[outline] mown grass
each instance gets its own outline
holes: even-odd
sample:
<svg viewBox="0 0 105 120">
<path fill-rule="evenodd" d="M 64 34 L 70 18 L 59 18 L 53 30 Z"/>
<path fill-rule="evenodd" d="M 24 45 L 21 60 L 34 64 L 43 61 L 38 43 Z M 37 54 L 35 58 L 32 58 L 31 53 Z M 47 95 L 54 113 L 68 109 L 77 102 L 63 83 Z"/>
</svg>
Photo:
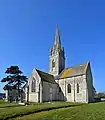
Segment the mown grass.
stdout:
<svg viewBox="0 0 105 120">
<path fill-rule="evenodd" d="M 69 108 L 65 108 L 54 110 L 41 112 L 34 114 L 28 115 L 21 117 L 19 117 L 12 120 L 105 120 L 105 103 L 90 103 L 92 104 L 88 104 L 86 105 L 80 106 Z"/>
<path fill-rule="evenodd" d="M 24 105 L 20 105 L 15 103 L 6 103 L 4 104 L 0 104 L 0 108 L 8 108 L 13 107 L 11 108 L 15 107 L 19 107 Z"/>
<path fill-rule="evenodd" d="M 0 100 L 0 108 L 1 108 L 14 107 L 15 107 L 22 106 L 16 103 L 12 103 L 6 102 L 4 100 Z"/>
<path fill-rule="evenodd" d="M 5 105 L 5 101 L 4 100 L 0 100 L 0 104 L 3 104 L 4 103 Z"/>
<path fill-rule="evenodd" d="M 25 106 L 21 106 L 11 107 L 0 108 L 0 120 L 5 120 L 10 118 L 10 119 L 14 117 L 25 115 L 37 112 L 45 111 L 46 109 L 46 111 L 51 109 L 55 109 L 59 108 L 66 107 L 74 106 L 81 105 L 81 103 L 74 103 L 60 102 L 57 102 L 53 103 L 46 103 L 36 104 L 36 103 L 32 105 Z"/>
</svg>

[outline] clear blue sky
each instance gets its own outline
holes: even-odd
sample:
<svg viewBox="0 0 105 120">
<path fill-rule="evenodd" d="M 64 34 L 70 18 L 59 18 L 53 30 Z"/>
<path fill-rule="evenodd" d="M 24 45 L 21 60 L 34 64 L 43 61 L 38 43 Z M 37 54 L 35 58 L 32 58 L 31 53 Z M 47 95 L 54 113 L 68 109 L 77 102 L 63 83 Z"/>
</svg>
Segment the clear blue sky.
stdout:
<svg viewBox="0 0 105 120">
<path fill-rule="evenodd" d="M 6 75 L 4 73 L 7 67 L 11 65 L 19 65 L 20 69 L 22 69 L 25 75 L 29 76 L 33 68 L 37 68 L 45 71 L 49 71 L 49 55 L 50 47 L 52 47 L 54 40 L 56 24 L 58 24 L 60 30 L 61 38 L 62 43 L 65 48 L 66 58 L 66 67 L 78 64 L 84 63 L 88 60 L 90 60 L 94 79 L 94 85 L 98 91 L 105 91 L 105 0 L 0 0 L 0 80 Z M 4 84 L 0 83 L 0 93 Z"/>
</svg>

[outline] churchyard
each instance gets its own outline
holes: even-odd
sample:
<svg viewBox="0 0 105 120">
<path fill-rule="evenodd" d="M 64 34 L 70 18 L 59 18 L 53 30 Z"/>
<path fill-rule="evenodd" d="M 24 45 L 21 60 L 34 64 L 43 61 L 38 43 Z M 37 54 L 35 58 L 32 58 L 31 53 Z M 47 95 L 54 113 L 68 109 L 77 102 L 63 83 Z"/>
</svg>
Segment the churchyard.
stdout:
<svg viewBox="0 0 105 120">
<path fill-rule="evenodd" d="M 88 104 L 76 103 L 61 102 L 43 103 L 30 103 L 30 105 L 25 106 L 14 103 L 10 103 L 0 102 L 0 120 L 105 120 L 105 102 L 93 103 Z"/>
<path fill-rule="evenodd" d="M 0 107 L 0 120 L 6 120 L 10 119 L 11 120 L 12 118 L 16 119 L 16 117 L 27 115 L 37 113 L 43 111 L 48 111 L 54 109 L 58 109 L 68 107 L 73 107 L 78 106 L 83 104 L 79 103 L 73 103 L 61 102 L 45 103 L 30 103 L 30 105 L 21 105 L 17 103 L 18 104 L 14 103 L 7 103 L 1 102 Z"/>
</svg>

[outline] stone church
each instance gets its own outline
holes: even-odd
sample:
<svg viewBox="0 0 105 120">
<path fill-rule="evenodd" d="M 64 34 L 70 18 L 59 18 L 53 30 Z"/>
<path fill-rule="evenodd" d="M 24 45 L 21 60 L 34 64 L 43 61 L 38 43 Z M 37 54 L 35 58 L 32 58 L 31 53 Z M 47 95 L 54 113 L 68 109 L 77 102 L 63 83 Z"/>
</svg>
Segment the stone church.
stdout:
<svg viewBox="0 0 105 120">
<path fill-rule="evenodd" d="M 90 62 L 86 62 L 86 63 L 70 67 L 66 68 L 65 67 L 65 54 L 64 49 L 61 44 L 60 35 L 60 33 L 58 27 L 56 27 L 56 33 L 53 47 L 50 50 L 49 62 L 50 66 L 49 72 L 47 73 L 37 69 L 33 69 L 33 70 L 30 77 L 29 76 L 27 91 L 28 89 L 27 93 L 28 93 L 26 98 L 30 101 L 35 102 L 43 102 L 47 101 L 48 102 L 54 101 L 58 101 L 77 102 L 86 102 L 84 103 L 92 102 L 94 101 L 93 82 L 92 74 L 91 69 Z"/>
</svg>

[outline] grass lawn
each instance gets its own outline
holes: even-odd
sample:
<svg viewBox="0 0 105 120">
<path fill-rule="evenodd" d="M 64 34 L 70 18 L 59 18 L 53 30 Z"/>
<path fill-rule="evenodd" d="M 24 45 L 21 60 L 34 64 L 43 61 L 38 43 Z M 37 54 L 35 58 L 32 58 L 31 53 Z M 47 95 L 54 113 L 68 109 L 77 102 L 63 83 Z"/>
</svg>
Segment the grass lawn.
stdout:
<svg viewBox="0 0 105 120">
<path fill-rule="evenodd" d="M 10 107 L 8 108 L 13 107 L 11 108 L 16 107 L 23 106 L 15 103 L 6 103 L 4 104 L 0 104 L 0 108 L 6 108 Z"/>
<path fill-rule="evenodd" d="M 21 105 L 14 103 L 5 102 L 4 100 L 0 100 L 0 108 L 13 107 L 21 106 Z"/>
<path fill-rule="evenodd" d="M 32 105 L 28 105 L 28 106 L 19 106 L 17 104 L 13 104 L 13 107 L 12 107 L 12 104 L 10 104 L 8 103 L 8 105 L 10 105 L 11 107 L 8 107 L 9 106 L 5 107 L 7 105 L 3 104 L 3 105 L 1 104 L 0 105 L 2 105 L 2 107 L 0 108 L 0 120 L 6 120 L 10 118 L 10 119 L 14 117 L 21 116 L 23 115 L 31 114 L 31 113 L 40 112 L 40 111 L 50 110 L 50 109 L 56 109 L 56 108 L 67 107 L 69 106 L 70 107 L 70 106 L 78 106 L 78 105 L 81 105 L 81 103 L 67 103 L 67 102 L 41 103 L 41 104 L 36 104 L 36 103 L 35 104 L 34 103 Z M 4 107 L 3 106 L 4 105 Z M 7 103 L 6 103 L 7 104 Z"/>
<path fill-rule="evenodd" d="M 19 117 L 12 120 L 105 120 L 105 103 L 90 103 L 92 104 L 88 104 L 80 106 L 79 106 L 68 108 L 63 108 L 55 110 L 41 112 L 29 115 L 23 116 L 24 117 Z"/>
</svg>

